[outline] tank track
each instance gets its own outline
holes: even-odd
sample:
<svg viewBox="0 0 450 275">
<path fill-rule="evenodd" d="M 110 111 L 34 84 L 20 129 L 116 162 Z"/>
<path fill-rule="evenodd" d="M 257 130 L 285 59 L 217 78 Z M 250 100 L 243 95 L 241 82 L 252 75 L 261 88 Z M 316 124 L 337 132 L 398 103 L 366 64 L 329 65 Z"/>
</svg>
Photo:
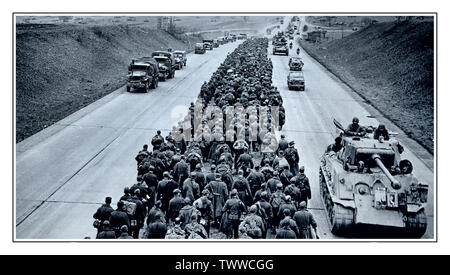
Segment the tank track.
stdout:
<svg viewBox="0 0 450 275">
<path fill-rule="evenodd" d="M 319 174 L 320 192 L 327 214 L 331 227 L 331 231 L 333 234 L 340 235 L 347 233 L 351 230 L 354 224 L 354 210 L 352 209 L 346 208 L 339 204 L 333 203 L 327 187 L 325 178 L 323 174 L 322 169 L 320 169 Z"/>
<path fill-rule="evenodd" d="M 422 210 L 416 213 L 412 213 L 407 215 L 407 220 L 405 229 L 407 234 L 413 238 L 418 238 L 422 237 L 425 233 L 427 228 L 427 218 L 425 213 L 424 210 Z"/>
</svg>

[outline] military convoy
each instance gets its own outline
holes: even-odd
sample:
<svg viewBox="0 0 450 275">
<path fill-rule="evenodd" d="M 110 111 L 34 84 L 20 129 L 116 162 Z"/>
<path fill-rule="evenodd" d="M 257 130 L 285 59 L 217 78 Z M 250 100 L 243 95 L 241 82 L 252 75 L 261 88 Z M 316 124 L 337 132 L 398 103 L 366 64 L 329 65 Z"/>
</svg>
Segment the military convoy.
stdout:
<svg viewBox="0 0 450 275">
<path fill-rule="evenodd" d="M 156 51 L 152 53 L 152 57 L 159 63 L 159 79 L 163 81 L 167 79 L 173 78 L 175 75 L 176 62 L 173 53 L 166 51 Z"/>
<path fill-rule="evenodd" d="M 159 73 L 159 69 L 158 64 L 156 60 L 150 57 L 144 57 L 137 60 L 132 60 L 131 64 L 128 67 L 127 86 L 127 92 L 134 90 L 143 90 L 146 92 L 148 92 L 150 88 L 157 88 L 158 84 Z"/>
<path fill-rule="evenodd" d="M 202 54 L 206 53 L 206 51 L 204 43 L 196 43 L 195 48 L 195 54 Z"/>
<path fill-rule="evenodd" d="M 342 131 L 335 144 L 329 146 L 326 152 L 321 158 L 319 174 L 320 193 L 334 234 L 344 235 L 351 232 L 356 225 L 382 226 L 389 228 L 398 228 L 407 236 L 414 238 L 419 238 L 425 233 L 427 226 L 427 218 L 425 212 L 425 207 L 427 203 L 428 184 L 419 181 L 412 172 L 413 167 L 410 161 L 399 157 L 404 149 L 394 137 L 385 138 L 381 135 L 378 139 L 374 138 L 372 127 L 367 128 L 367 134 L 359 136 L 349 136 L 337 121 L 333 121 L 337 128 Z"/>
<path fill-rule="evenodd" d="M 288 89 L 291 90 L 295 89 L 303 91 L 305 90 L 305 82 L 304 77 L 302 72 L 290 72 L 287 78 L 287 81 Z"/>
<path fill-rule="evenodd" d="M 213 45 L 213 40 L 211 39 L 204 39 L 203 42 L 205 50 L 213 50 L 214 46 Z"/>
<path fill-rule="evenodd" d="M 186 52 L 185 51 L 177 50 L 178 51 L 174 51 L 173 54 L 175 58 L 176 68 L 180 70 L 181 69 L 186 66 L 187 62 Z"/>
<path fill-rule="evenodd" d="M 303 61 L 298 57 L 291 57 L 289 61 L 290 72 L 291 71 L 302 71 L 302 69 L 304 65 Z"/>
</svg>

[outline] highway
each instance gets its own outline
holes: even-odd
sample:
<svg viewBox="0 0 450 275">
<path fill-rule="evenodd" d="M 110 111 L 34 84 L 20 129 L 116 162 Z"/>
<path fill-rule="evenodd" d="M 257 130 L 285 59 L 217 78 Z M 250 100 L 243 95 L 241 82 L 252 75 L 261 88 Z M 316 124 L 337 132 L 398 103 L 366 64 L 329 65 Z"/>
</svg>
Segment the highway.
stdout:
<svg viewBox="0 0 450 275">
<path fill-rule="evenodd" d="M 165 134 L 182 116 L 186 109 L 198 94 L 202 83 L 207 81 L 223 60 L 241 41 L 223 45 L 204 55 L 188 54 L 188 66 L 184 69 L 176 72 L 175 78 L 161 83 L 158 88 L 147 93 L 128 93 L 122 88 L 39 133 L 16 145 L 16 236 L 17 240 L 36 239 L 82 239 L 86 237 L 96 238 L 92 215 L 107 196 L 112 196 L 114 204 L 122 194 L 123 188 L 135 184 L 136 164 L 134 158 L 144 143 L 149 143 L 158 128 Z M 323 204 L 319 194 L 318 176 L 319 160 L 327 145 L 332 143 L 336 134 L 333 117 L 346 126 L 355 115 L 360 118 L 360 124 L 377 126 L 380 121 L 390 126 L 383 117 L 302 50 L 300 55 L 304 61 L 305 91 L 288 91 L 286 80 L 289 70 L 288 63 L 289 57 L 272 55 L 269 47 L 269 56 L 274 64 L 273 83 L 281 92 L 286 110 L 286 123 L 281 132 L 290 140 L 294 140 L 300 156 L 300 165 L 304 165 L 311 184 L 313 197 L 308 206 L 318 223 L 318 229 L 321 239 L 336 238 L 330 231 Z M 419 179 L 430 184 L 427 210 L 428 228 L 424 238 L 434 238 L 434 202 L 434 169 L 407 147 L 414 142 L 407 140 L 403 157 L 409 159 L 414 165 L 414 172 Z M 293 48 L 291 56 L 296 54 Z"/>
</svg>

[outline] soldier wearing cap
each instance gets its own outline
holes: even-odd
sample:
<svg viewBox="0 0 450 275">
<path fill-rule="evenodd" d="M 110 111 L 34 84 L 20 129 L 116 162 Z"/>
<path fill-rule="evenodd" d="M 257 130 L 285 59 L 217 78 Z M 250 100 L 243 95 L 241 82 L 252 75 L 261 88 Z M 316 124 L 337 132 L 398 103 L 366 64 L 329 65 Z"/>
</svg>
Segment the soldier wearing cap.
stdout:
<svg viewBox="0 0 450 275">
<path fill-rule="evenodd" d="M 161 131 L 159 130 L 158 129 L 157 133 L 152 139 L 151 143 L 153 147 L 153 151 L 158 150 L 164 142 L 164 138 L 161 135 Z"/>
<path fill-rule="evenodd" d="M 173 191 L 178 188 L 178 183 L 175 181 L 171 179 L 169 172 L 165 171 L 163 174 L 163 180 L 161 180 L 158 184 L 157 191 L 157 195 L 156 200 L 161 200 L 162 204 L 161 209 L 166 213 L 168 209 L 170 199 L 171 199 L 173 195 Z"/>
<path fill-rule="evenodd" d="M 209 184 L 210 182 L 215 180 L 215 172 L 216 166 L 217 165 L 213 164 L 211 166 L 211 172 L 206 175 L 206 184 Z"/>
<path fill-rule="evenodd" d="M 189 176 L 189 167 L 185 160 L 184 154 L 183 156 L 182 154 L 180 161 L 176 164 L 175 165 L 173 171 L 174 171 L 173 176 L 174 176 L 174 180 L 178 182 L 181 185 Z"/>
<path fill-rule="evenodd" d="M 181 209 L 184 205 L 184 200 L 179 189 L 175 189 L 173 192 L 174 195 L 172 199 L 170 200 L 167 213 L 167 219 L 172 221 L 177 217 L 179 216 L 179 213 Z"/>
<path fill-rule="evenodd" d="M 258 215 L 257 214 L 258 207 L 256 205 L 252 205 L 249 209 L 249 214 L 245 216 L 239 227 L 242 227 L 246 228 L 246 231 L 248 235 L 254 239 L 261 239 L 263 235 L 264 234 L 262 233 L 266 231 L 265 227 L 265 223 L 262 218 Z"/>
<path fill-rule="evenodd" d="M 278 140 L 278 145 L 277 154 L 280 154 L 278 153 L 282 151 L 284 152 L 289 146 L 289 144 L 285 137 L 286 136 L 282 134 L 280 137 L 281 137 L 279 141 Z"/>
<path fill-rule="evenodd" d="M 297 150 L 294 146 L 295 142 L 294 141 L 290 141 L 292 142 L 289 142 L 289 147 L 284 151 L 285 153 L 285 157 L 289 164 L 291 173 L 295 175 L 298 173 L 299 167 L 299 155 Z"/>
<path fill-rule="evenodd" d="M 226 234 L 228 238 L 232 238 L 234 234 L 234 237 L 236 240 L 239 236 L 238 235 L 238 231 L 240 220 L 242 214 L 247 211 L 246 207 L 243 202 L 239 199 L 237 190 L 233 189 L 230 193 L 230 198 L 226 201 L 222 211 L 227 216 L 224 223 L 221 227 L 222 231 Z"/>
<path fill-rule="evenodd" d="M 197 164 L 195 168 L 196 178 L 195 177 L 195 182 L 198 184 L 200 188 L 200 192 L 203 191 L 204 188 L 206 184 L 206 178 L 204 173 L 203 173 L 201 164 Z"/>
<path fill-rule="evenodd" d="M 270 189 L 271 194 L 272 193 L 276 192 L 277 188 L 279 184 L 282 184 L 278 175 L 278 171 L 273 171 L 273 176 L 267 182 L 267 189 Z"/>
<path fill-rule="evenodd" d="M 143 180 L 147 186 L 146 195 L 147 193 L 148 199 L 148 206 L 149 208 L 153 207 L 155 200 L 157 187 L 158 185 L 158 179 L 154 171 L 151 170 L 143 176 Z M 163 179 L 164 177 L 164 172 L 163 174 Z"/>
<path fill-rule="evenodd" d="M 108 221 L 111 214 L 114 210 L 111 206 L 112 197 L 106 197 L 105 199 L 105 203 L 97 209 L 93 216 L 94 219 L 98 220 L 97 233 L 98 234 L 103 230 L 102 226 L 104 221 Z"/>
<path fill-rule="evenodd" d="M 190 221 L 192 214 L 200 214 L 198 210 L 191 205 L 193 203 L 192 202 L 189 198 L 185 198 L 184 201 L 184 206 L 180 209 L 179 216 L 182 222 L 181 227 L 183 229 L 185 228 L 186 224 L 190 223 Z"/>
<path fill-rule="evenodd" d="M 140 230 L 143 226 L 146 214 L 146 209 L 142 201 L 139 199 L 140 195 L 140 191 L 139 189 L 135 189 L 134 194 L 131 199 L 128 200 L 128 201 L 136 204 L 134 215 L 129 215 L 130 222 L 130 226 L 129 228 L 132 234 L 133 238 L 137 239 L 139 236 L 139 232 Z"/>
<path fill-rule="evenodd" d="M 125 187 L 123 193 L 124 191 L 124 195 L 120 198 L 120 201 L 126 201 L 130 199 L 131 199 L 130 189 L 129 187 Z"/>
<path fill-rule="evenodd" d="M 352 121 L 352 124 L 349 125 L 345 131 L 345 134 L 351 136 L 363 136 L 365 133 L 365 129 L 359 125 L 359 119 L 356 117 L 354 117 Z"/>
<path fill-rule="evenodd" d="M 167 232 L 167 227 L 164 221 L 163 216 L 162 214 L 157 214 L 156 216 L 156 220 L 147 227 L 146 234 L 145 234 L 148 239 L 164 239 Z"/>
<path fill-rule="evenodd" d="M 120 235 L 120 229 L 122 225 L 127 225 L 129 229 L 130 223 L 130 221 L 128 216 L 124 208 L 124 203 L 123 201 L 119 201 L 118 203 L 117 201 L 117 209 L 111 213 L 109 220 L 110 225 L 111 227 L 114 231 L 117 237 L 121 236 Z"/>
<path fill-rule="evenodd" d="M 247 206 L 251 204 L 252 202 L 252 198 L 253 198 L 249 183 L 248 182 L 244 177 L 243 175 L 243 171 L 239 170 L 238 172 L 238 176 L 235 180 L 232 186 L 232 189 L 236 189 L 238 191 L 238 195 L 241 201 Z"/>
<path fill-rule="evenodd" d="M 151 223 L 155 221 L 156 220 L 156 216 L 159 212 L 160 213 L 164 216 L 164 214 L 161 208 L 162 204 L 160 200 L 157 200 L 154 205 L 150 210 L 147 216 L 147 220 L 146 222 L 147 226 Z"/>
<path fill-rule="evenodd" d="M 135 160 L 136 160 L 138 167 L 140 163 L 141 164 L 143 160 L 145 160 L 149 155 L 150 157 L 150 152 L 148 150 L 148 145 L 146 144 L 144 144 L 142 149 L 135 158 Z"/>
<path fill-rule="evenodd" d="M 129 236 L 128 231 L 128 227 L 125 225 L 123 225 L 120 229 L 121 234 L 120 235 L 118 238 L 119 239 L 133 239 L 133 237 L 131 236 Z"/>
<path fill-rule="evenodd" d="M 202 192 L 202 196 L 193 203 L 193 205 L 200 213 L 201 220 L 200 223 L 204 225 L 207 231 L 209 237 L 210 229 L 210 224 L 213 218 L 213 207 L 212 202 L 208 198 L 210 194 L 208 190 L 204 189 Z"/>
<path fill-rule="evenodd" d="M 300 192 L 300 196 L 297 201 L 305 201 L 307 205 L 308 200 L 311 199 L 311 190 L 309 181 L 308 177 L 304 174 L 305 169 L 302 165 L 299 170 L 299 174 L 291 179 L 291 182 L 298 188 Z"/>
<path fill-rule="evenodd" d="M 389 133 L 384 124 L 380 124 L 377 128 L 374 133 L 374 139 L 378 139 L 377 140 L 381 137 L 383 137 L 384 140 L 389 140 Z"/>
<path fill-rule="evenodd" d="M 284 193 L 283 192 L 283 186 L 281 182 L 277 184 L 276 188 L 276 192 L 273 193 L 271 197 L 270 203 L 272 207 L 274 215 L 273 223 L 272 232 L 275 233 L 275 227 L 278 226 L 279 220 L 278 212 L 280 208 L 280 206 L 284 203 L 285 197 Z"/>
<path fill-rule="evenodd" d="M 116 235 L 114 231 L 112 230 L 110 226 L 110 222 L 108 220 L 104 220 L 106 221 L 103 221 L 102 226 L 103 229 L 102 232 L 99 233 L 96 238 L 99 239 L 116 239 Z"/>
<path fill-rule="evenodd" d="M 294 214 L 294 218 L 293 218 L 296 223 L 299 230 L 299 238 L 302 239 L 311 239 L 313 238 L 311 230 L 311 226 L 313 228 L 315 232 L 316 238 L 318 238 L 317 229 L 317 224 L 313 216 L 307 209 L 306 202 L 302 201 L 299 206 L 299 211 L 298 211 Z"/>
<path fill-rule="evenodd" d="M 228 197 L 228 192 L 227 185 L 222 181 L 222 177 L 220 173 L 216 173 L 215 176 L 215 180 L 210 182 L 204 189 L 208 190 L 211 195 L 213 207 L 213 214 L 214 224 L 218 224 L 222 216 L 222 209 Z"/>
<path fill-rule="evenodd" d="M 284 217 L 281 221 L 279 230 L 277 232 L 276 238 L 279 239 L 294 239 L 298 237 L 299 233 L 298 228 L 295 222 L 291 217 L 291 213 L 288 208 L 283 211 Z"/>
<path fill-rule="evenodd" d="M 196 199 L 200 197 L 200 190 L 199 185 L 195 182 L 197 174 L 195 173 L 197 172 L 192 172 L 188 179 L 185 180 L 182 187 L 182 191 L 183 197 L 189 198 L 191 202 L 195 201 Z"/>
<path fill-rule="evenodd" d="M 283 219 L 285 210 L 288 210 L 289 212 L 289 216 L 291 216 L 292 217 L 295 213 L 297 209 L 293 203 L 292 199 L 290 195 L 286 195 L 284 201 L 280 206 L 278 212 L 278 218 L 279 220 Z"/>
</svg>

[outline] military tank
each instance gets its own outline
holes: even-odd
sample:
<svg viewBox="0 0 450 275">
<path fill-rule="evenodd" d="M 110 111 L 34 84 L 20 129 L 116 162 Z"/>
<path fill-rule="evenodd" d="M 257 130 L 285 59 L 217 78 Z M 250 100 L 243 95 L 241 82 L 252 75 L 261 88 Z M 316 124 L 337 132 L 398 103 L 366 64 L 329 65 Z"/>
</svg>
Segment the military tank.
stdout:
<svg viewBox="0 0 450 275">
<path fill-rule="evenodd" d="M 350 233 L 356 224 L 397 228 L 409 238 L 420 238 L 425 233 L 427 226 L 427 220 L 425 212 L 428 192 L 428 184 L 419 181 L 412 172 L 413 166 L 409 160 L 401 160 L 400 155 L 404 149 L 394 137 L 374 139 L 373 131 L 361 136 L 347 136 L 341 125 L 335 122 L 338 129 L 342 130 L 335 144 L 330 145 L 321 159 L 319 175 L 320 191 L 332 229 L 332 233 L 338 235 L 345 235 Z"/>
</svg>

